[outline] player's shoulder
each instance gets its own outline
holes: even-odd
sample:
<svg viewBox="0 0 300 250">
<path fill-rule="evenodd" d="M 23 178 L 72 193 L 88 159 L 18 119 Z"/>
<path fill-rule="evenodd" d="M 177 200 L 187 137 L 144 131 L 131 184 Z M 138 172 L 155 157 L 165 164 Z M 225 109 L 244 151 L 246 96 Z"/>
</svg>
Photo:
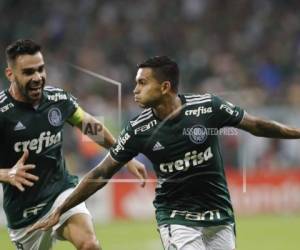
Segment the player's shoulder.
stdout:
<svg viewBox="0 0 300 250">
<path fill-rule="evenodd" d="M 146 108 L 148 109 L 145 109 L 136 116 L 129 121 L 130 126 L 134 128 L 135 127 L 142 124 L 146 123 L 154 118 L 154 116 L 151 108 Z"/>
<path fill-rule="evenodd" d="M 7 91 L 8 90 L 4 90 L 0 91 L 0 114 L 2 114 L 10 110 L 16 106 L 11 102 L 11 98 L 9 98 Z"/>
<path fill-rule="evenodd" d="M 52 85 L 48 85 L 44 87 L 44 91 L 47 93 L 51 94 L 60 93 L 67 93 L 65 90 L 59 87 L 57 87 Z"/>
<path fill-rule="evenodd" d="M 191 106 L 207 105 L 211 105 L 214 100 L 214 95 L 209 93 L 204 93 L 206 94 L 183 94 L 182 96 L 184 97 L 186 106 L 188 107 Z"/>
</svg>

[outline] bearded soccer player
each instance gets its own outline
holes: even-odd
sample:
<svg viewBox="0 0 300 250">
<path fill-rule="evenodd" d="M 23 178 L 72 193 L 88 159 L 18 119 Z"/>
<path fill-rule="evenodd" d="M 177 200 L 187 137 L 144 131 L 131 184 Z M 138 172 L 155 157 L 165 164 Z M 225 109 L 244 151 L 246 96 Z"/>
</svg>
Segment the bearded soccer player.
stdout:
<svg viewBox="0 0 300 250">
<path fill-rule="evenodd" d="M 108 130 L 97 120 L 82 109 L 71 94 L 59 88 L 45 86 L 46 78 L 45 64 L 40 46 L 31 40 L 18 40 L 6 48 L 7 63 L 6 74 L 11 86 L 0 93 L 0 134 L 1 138 L 0 147 L 0 180 L 3 184 L 4 196 L 4 209 L 7 217 L 9 236 L 19 250 L 47 250 L 51 248 L 54 238 L 69 240 L 78 249 L 92 250 L 101 249 L 95 235 L 90 214 L 84 203 L 79 204 L 62 216 L 57 226 L 47 232 L 39 231 L 30 234 L 26 234 L 27 229 L 34 223 L 63 202 L 77 184 L 77 177 L 69 174 L 66 168 L 62 150 L 62 135 L 64 123 L 68 123 L 85 131 L 83 124 L 96 125 L 99 133 L 93 138 L 107 149 L 114 144 L 115 140 Z M 129 170 L 140 178 L 145 178 L 146 173 L 143 164 L 133 160 L 128 165 Z"/>
<path fill-rule="evenodd" d="M 117 142 L 103 161 L 86 175 L 83 180 L 63 204 L 45 220 L 34 225 L 31 230 L 39 228 L 46 229 L 57 223 L 59 217 L 70 208 L 83 201 L 105 185 L 110 177 L 120 169 L 123 163 L 131 159 L 139 153 L 143 153 L 152 161 L 158 180 L 154 205 L 156 209 L 156 217 L 163 245 L 166 250 L 235 250 L 235 223 L 234 214 L 225 177 L 222 158 L 220 151 L 217 134 L 209 132 L 227 126 L 233 126 L 249 132 L 256 136 L 278 138 L 293 139 L 300 138 L 300 130 L 272 121 L 262 119 L 246 113 L 243 109 L 223 100 L 218 96 L 210 94 L 177 94 L 179 71 L 176 63 L 167 57 L 153 57 L 139 65 L 136 77 L 136 86 L 134 90 L 134 97 L 139 106 L 146 108 L 137 117 L 131 120 L 121 134 Z"/>
</svg>

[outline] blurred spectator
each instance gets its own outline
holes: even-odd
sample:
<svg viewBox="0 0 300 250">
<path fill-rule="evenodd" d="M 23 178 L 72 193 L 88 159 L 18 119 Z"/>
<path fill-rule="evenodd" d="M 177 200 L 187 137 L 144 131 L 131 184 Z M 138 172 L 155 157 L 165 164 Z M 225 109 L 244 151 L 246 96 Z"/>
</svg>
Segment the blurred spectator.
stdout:
<svg viewBox="0 0 300 250">
<path fill-rule="evenodd" d="M 300 58 L 300 2 L 295 0 L 266 1 L 256 0 L 225 1 L 213 0 L 179 0 L 169 1 L 165 0 L 139 1 L 122 0 L 108 1 L 85 0 L 63 1 L 35 0 L 28 2 L 19 0 L 0 1 L 0 48 L 2 52 L 11 41 L 20 38 L 30 38 L 41 43 L 47 53 L 49 83 L 65 88 L 78 97 L 81 105 L 95 115 L 105 116 L 109 124 L 113 124 L 116 131 L 118 126 L 115 122 L 118 112 L 117 89 L 104 82 L 76 70 L 68 64 L 71 63 L 112 78 L 122 83 L 122 96 L 123 102 L 122 117 L 127 120 L 137 112 L 137 107 L 133 104 L 132 93 L 135 74 L 135 65 L 147 57 L 160 54 L 165 54 L 177 60 L 181 69 L 181 91 L 186 92 L 213 92 L 245 108 L 258 108 L 268 105 L 289 105 L 297 108 L 300 103 L 300 82 L 299 78 Z M 236 161 L 239 147 L 234 138 L 224 139 L 225 148 L 230 149 L 228 161 L 232 160 L 235 165 L 241 164 Z M 2 73 L 0 79 L 0 89 L 6 88 L 8 84 Z M 0 66 L 3 72 L 5 66 L 5 60 L 0 60 Z M 270 144 L 272 149 L 275 144 Z"/>
</svg>

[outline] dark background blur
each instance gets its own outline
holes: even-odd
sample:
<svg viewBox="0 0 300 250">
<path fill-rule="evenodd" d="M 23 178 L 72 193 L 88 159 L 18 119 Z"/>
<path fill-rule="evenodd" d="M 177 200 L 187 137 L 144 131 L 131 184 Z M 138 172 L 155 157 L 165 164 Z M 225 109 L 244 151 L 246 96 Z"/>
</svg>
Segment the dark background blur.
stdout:
<svg viewBox="0 0 300 250">
<path fill-rule="evenodd" d="M 181 91 L 202 93 L 207 92 L 215 93 L 255 114 L 278 120 L 299 127 L 300 123 L 298 107 L 300 106 L 300 2 L 295 0 L 240 0 L 236 1 L 222 0 L 141 0 L 137 1 L 125 0 L 74 0 L 70 1 L 36 0 L 29 1 L 15 0 L 0 0 L 0 50 L 2 54 L 0 65 L 2 73 L 6 66 L 4 51 L 7 45 L 19 38 L 31 38 L 42 45 L 48 73 L 48 83 L 66 89 L 78 98 L 80 104 L 89 112 L 97 116 L 104 117 L 106 124 L 113 126 L 117 117 L 117 89 L 106 83 L 72 68 L 68 63 L 74 64 L 109 77 L 122 83 L 122 115 L 124 122 L 136 115 L 139 110 L 133 102 L 132 93 L 137 64 L 150 56 L 159 55 L 167 55 L 176 60 L 181 68 Z M 252 168 L 295 168 L 300 164 L 299 141 L 259 140 L 239 131 L 239 136 L 223 136 L 222 142 L 226 167 L 240 169 L 243 165 Z M 65 138 L 68 161 L 74 170 L 84 172 L 96 164 L 103 154 L 101 149 L 88 143 L 84 143 L 73 130 L 68 130 Z M 9 87 L 3 72 L 0 77 L 0 89 Z M 118 129 L 113 127 L 116 136 Z"/>
</svg>

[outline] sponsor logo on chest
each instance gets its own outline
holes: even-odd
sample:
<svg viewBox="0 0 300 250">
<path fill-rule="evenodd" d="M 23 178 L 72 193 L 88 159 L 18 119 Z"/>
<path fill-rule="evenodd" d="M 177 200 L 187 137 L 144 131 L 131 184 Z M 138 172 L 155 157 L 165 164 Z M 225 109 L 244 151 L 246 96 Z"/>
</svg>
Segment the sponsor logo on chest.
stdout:
<svg viewBox="0 0 300 250">
<path fill-rule="evenodd" d="M 203 114 L 207 114 L 212 113 L 212 107 L 207 107 L 207 108 L 203 106 L 199 106 L 201 107 L 198 107 L 198 109 L 194 109 L 186 110 L 185 113 L 186 116 L 194 116 L 198 117 Z"/>
<path fill-rule="evenodd" d="M 67 95 L 65 94 L 60 93 L 56 93 L 52 95 L 48 95 L 48 100 L 58 102 L 56 101 L 63 100 L 67 100 Z"/>
<path fill-rule="evenodd" d="M 34 138 L 31 140 L 15 142 L 14 147 L 15 152 L 22 152 L 27 149 L 31 151 L 35 151 L 36 154 L 38 154 L 44 149 L 49 147 L 62 141 L 62 134 L 63 133 L 59 132 L 56 134 L 51 134 L 51 132 L 50 131 L 46 131 L 41 133 L 38 138 Z"/>
<path fill-rule="evenodd" d="M 171 173 L 175 171 L 185 171 L 191 167 L 197 166 L 202 164 L 202 163 L 206 162 L 213 157 L 213 154 L 210 146 L 207 149 L 201 152 L 194 150 L 190 152 L 186 152 L 183 159 L 179 159 L 173 162 L 161 163 L 159 167 L 160 167 L 160 171 L 164 173 Z"/>
</svg>

